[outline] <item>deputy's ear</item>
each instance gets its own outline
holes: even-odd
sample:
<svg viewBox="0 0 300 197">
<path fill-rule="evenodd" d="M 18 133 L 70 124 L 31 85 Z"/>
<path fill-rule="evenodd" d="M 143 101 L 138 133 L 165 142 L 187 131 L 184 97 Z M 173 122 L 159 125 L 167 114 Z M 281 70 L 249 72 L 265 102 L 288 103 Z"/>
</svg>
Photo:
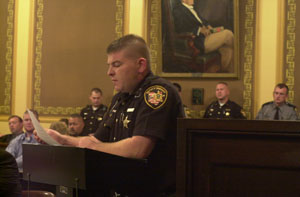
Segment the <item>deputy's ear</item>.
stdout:
<svg viewBox="0 0 300 197">
<path fill-rule="evenodd" d="M 138 59 L 139 71 L 140 72 L 144 72 L 147 68 L 147 60 L 146 59 L 141 57 L 141 58 Z"/>
</svg>

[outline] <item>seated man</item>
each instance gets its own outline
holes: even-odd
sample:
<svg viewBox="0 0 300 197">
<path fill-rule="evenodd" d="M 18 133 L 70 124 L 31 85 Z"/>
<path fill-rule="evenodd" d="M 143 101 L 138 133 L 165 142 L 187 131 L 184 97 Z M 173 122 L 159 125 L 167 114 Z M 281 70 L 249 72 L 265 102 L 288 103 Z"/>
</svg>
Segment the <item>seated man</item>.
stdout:
<svg viewBox="0 0 300 197">
<path fill-rule="evenodd" d="M 26 132 L 18 136 L 11 141 L 6 149 L 6 151 L 10 153 L 13 157 L 14 156 L 18 165 L 19 171 L 23 171 L 23 157 L 22 152 L 23 154 L 22 145 L 24 143 L 38 144 L 38 143 L 34 137 L 33 134 L 34 128 L 30 117 L 27 110 L 26 112 L 25 110 L 23 117 L 23 124 L 25 131 Z M 31 110 L 37 119 L 38 119 L 38 115 L 37 111 L 33 110 Z"/>
<path fill-rule="evenodd" d="M 198 15 L 198 14 L 194 9 L 194 0 L 181 0 L 183 1 L 176 4 L 173 9 L 173 13 L 175 29 L 176 33 L 192 33 L 194 36 L 194 43 L 195 47 L 199 50 L 200 54 L 204 54 L 212 52 L 217 50 L 221 55 L 221 68 L 215 70 L 215 72 L 231 72 L 233 67 L 232 68 L 233 60 L 233 45 L 234 37 L 233 32 L 227 29 L 214 33 L 213 29 L 205 19 Z"/>
<path fill-rule="evenodd" d="M 142 179 L 132 187 L 121 191 L 115 188 L 116 192 L 121 194 L 121 196 L 162 196 L 175 191 L 176 167 L 176 123 L 178 117 L 183 117 L 183 107 L 179 95 L 171 83 L 159 77 L 152 74 L 150 64 L 150 56 L 149 51 L 145 42 L 141 37 L 134 35 L 127 35 L 112 42 L 107 49 L 108 58 L 107 62 L 108 68 L 108 74 L 112 81 L 115 89 L 118 93 L 113 98 L 108 113 L 106 113 L 96 132 L 93 136 L 79 137 L 74 137 L 63 135 L 53 130 L 47 130 L 48 134 L 61 144 L 80 147 L 87 148 L 129 158 L 143 159 L 147 158 L 148 164 Z"/>
<path fill-rule="evenodd" d="M 85 124 L 82 117 L 81 118 L 80 114 L 74 114 L 70 115 L 68 123 L 68 131 L 70 136 L 86 136 L 89 134 L 84 129 Z"/>
<path fill-rule="evenodd" d="M 242 109 L 239 105 L 229 99 L 229 95 L 230 93 L 228 85 L 226 82 L 219 82 L 216 87 L 216 95 L 217 101 L 212 102 L 207 108 L 204 115 L 204 118 L 211 118 L 224 119 L 222 118 L 231 119 L 246 119 L 245 115 L 243 114 Z"/>
<path fill-rule="evenodd" d="M 23 133 L 23 122 L 22 118 L 16 115 L 13 115 L 8 118 L 8 120 L 9 128 L 11 132 L 11 134 L 8 134 L 0 137 L 0 142 L 7 143 L 8 143 L 17 136 Z"/>
<path fill-rule="evenodd" d="M 263 104 L 256 117 L 256 119 L 261 120 L 298 120 L 298 116 L 296 110 L 296 106 L 293 105 L 287 102 L 286 101 L 288 97 L 288 95 L 289 89 L 287 85 L 283 83 L 280 83 L 275 86 L 273 94 L 273 101 L 268 102 L 264 104 Z"/>
</svg>

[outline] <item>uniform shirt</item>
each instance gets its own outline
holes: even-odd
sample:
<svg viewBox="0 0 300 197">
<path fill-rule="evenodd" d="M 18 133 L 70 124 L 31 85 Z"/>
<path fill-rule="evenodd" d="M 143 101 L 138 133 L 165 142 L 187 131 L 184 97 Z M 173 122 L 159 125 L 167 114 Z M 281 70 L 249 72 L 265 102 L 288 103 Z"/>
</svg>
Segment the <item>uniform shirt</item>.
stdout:
<svg viewBox="0 0 300 197">
<path fill-rule="evenodd" d="M 278 105 L 279 111 L 279 120 L 298 120 L 298 116 L 296 111 L 296 107 L 293 105 L 289 103 L 285 103 L 279 106 Z M 258 113 L 256 117 L 256 119 L 261 120 L 274 120 L 274 119 L 276 112 L 276 104 L 272 101 L 270 102 L 268 102 L 262 105 L 262 107 Z"/>
<path fill-rule="evenodd" d="M 84 130 L 86 135 L 91 134 L 89 133 L 94 133 L 97 129 L 99 125 L 99 124 L 102 120 L 104 115 L 107 110 L 107 106 L 106 106 L 102 104 L 95 110 L 92 109 L 94 108 L 90 105 L 87 105 L 86 107 L 81 110 L 80 114 L 84 120 L 85 126 Z"/>
<path fill-rule="evenodd" d="M 26 133 L 23 133 L 12 140 L 7 147 L 6 150 L 8 152 L 13 156 L 15 157 L 19 170 L 20 171 L 24 170 L 23 169 L 23 164 L 22 149 L 22 145 L 23 143 L 34 144 L 39 144 L 36 140 L 33 135 L 32 135 L 28 137 L 27 138 Z"/>
<path fill-rule="evenodd" d="M 169 189 L 173 186 L 175 190 L 176 156 L 176 135 L 177 117 L 183 117 L 184 115 L 181 100 L 174 86 L 169 82 L 150 73 L 132 94 L 124 93 L 119 93 L 115 95 L 110 106 L 109 110 L 105 115 L 103 120 L 100 124 L 98 129 L 94 136 L 100 140 L 106 142 L 114 142 L 134 136 L 150 136 L 157 139 L 156 144 L 149 157 L 148 158 L 148 168 L 147 173 L 144 177 L 146 181 L 137 186 L 141 191 L 164 191 Z"/>
<path fill-rule="evenodd" d="M 226 119 L 246 119 L 242 112 L 242 108 L 239 105 L 232 101 L 228 100 L 223 106 L 220 105 L 218 101 L 216 101 L 210 104 L 207 108 L 204 115 L 204 118 Z"/>
</svg>

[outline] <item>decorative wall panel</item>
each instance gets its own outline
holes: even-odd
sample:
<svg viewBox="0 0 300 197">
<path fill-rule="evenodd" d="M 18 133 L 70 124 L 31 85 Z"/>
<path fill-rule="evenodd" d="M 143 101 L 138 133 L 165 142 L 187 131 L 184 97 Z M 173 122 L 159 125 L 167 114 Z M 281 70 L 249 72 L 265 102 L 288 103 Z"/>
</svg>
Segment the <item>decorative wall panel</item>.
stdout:
<svg viewBox="0 0 300 197">
<path fill-rule="evenodd" d="M 33 87 L 32 106 L 36 110 L 43 116 L 58 116 L 76 113 L 89 102 L 88 99 L 90 88 L 99 87 L 104 92 L 104 103 L 108 105 L 112 95 L 113 89 L 112 84 L 109 78 L 106 74 L 107 70 L 106 59 L 106 47 L 110 42 L 123 34 L 124 6 L 124 1 L 120 0 L 110 1 L 86 0 L 53 0 L 49 1 L 41 0 L 36 0 L 34 42 Z"/>
<path fill-rule="evenodd" d="M 295 76 L 300 76 L 300 69 L 294 66 L 300 63 L 300 59 L 299 55 L 297 57 L 297 52 L 299 53 L 299 46 L 300 42 L 299 40 L 300 36 L 299 25 L 300 25 L 299 20 L 295 19 L 300 16 L 300 11 L 296 12 L 297 5 L 296 0 L 287 0 L 285 7 L 285 28 L 284 51 L 284 68 L 283 72 L 285 73 L 284 77 L 284 81 L 288 86 L 290 88 L 288 101 L 294 104 L 298 107 L 300 107 L 300 99 L 299 101 L 300 93 L 300 87 L 294 84 L 299 84 L 300 80 Z M 297 29 L 297 23 L 299 24 Z"/>
</svg>

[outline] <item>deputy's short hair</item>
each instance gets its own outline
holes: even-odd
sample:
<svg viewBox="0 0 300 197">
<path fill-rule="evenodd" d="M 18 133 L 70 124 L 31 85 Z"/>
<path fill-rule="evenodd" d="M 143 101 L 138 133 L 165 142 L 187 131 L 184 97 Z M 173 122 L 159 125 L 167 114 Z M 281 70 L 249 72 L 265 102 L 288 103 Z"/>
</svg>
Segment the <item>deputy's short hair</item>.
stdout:
<svg viewBox="0 0 300 197">
<path fill-rule="evenodd" d="M 149 50 L 145 41 L 142 37 L 132 34 L 128 34 L 118 39 L 113 41 L 107 48 L 106 52 L 109 54 L 113 53 L 118 52 L 124 49 L 128 49 L 126 52 L 127 57 L 132 57 L 137 58 L 142 57 L 146 59 L 148 68 L 150 68 L 150 54 Z"/>
</svg>

